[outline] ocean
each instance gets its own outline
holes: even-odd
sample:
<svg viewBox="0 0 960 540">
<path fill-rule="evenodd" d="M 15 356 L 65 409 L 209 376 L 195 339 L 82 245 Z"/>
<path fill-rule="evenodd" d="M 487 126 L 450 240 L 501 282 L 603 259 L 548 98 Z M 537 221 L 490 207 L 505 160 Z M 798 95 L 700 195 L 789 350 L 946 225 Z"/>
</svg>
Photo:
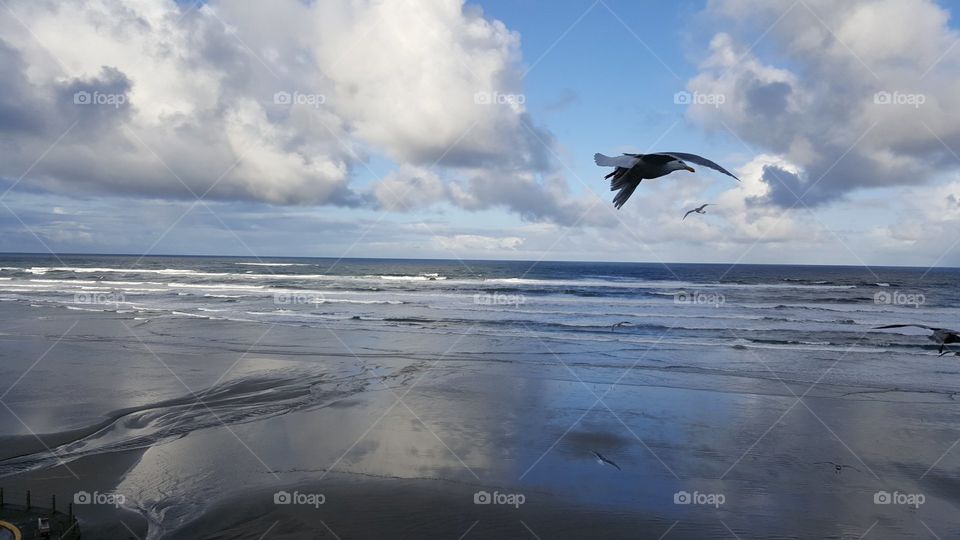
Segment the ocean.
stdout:
<svg viewBox="0 0 960 540">
<path fill-rule="evenodd" d="M 50 256 L 0 255 L 0 300 L 28 305 L 39 304 L 83 311 L 112 311 L 132 319 L 193 318 L 390 332 L 475 333 L 481 335 L 609 343 L 656 343 L 663 348 L 751 348 L 769 351 L 826 351 L 854 353 L 912 354 L 925 342 L 889 334 L 862 339 L 872 326 L 904 322 L 948 326 L 960 300 L 960 270 L 934 269 L 791 266 L 463 261 L 208 258 L 198 257 Z"/>
<path fill-rule="evenodd" d="M 123 510 L 139 517 L 149 538 L 208 537 L 234 526 L 261 533 L 284 508 L 267 500 L 285 485 L 324 489 L 330 514 L 299 515 L 287 533 L 331 530 L 365 537 L 402 527 L 412 534 L 460 534 L 476 519 L 475 533 L 511 536 L 518 520 L 510 512 L 471 516 L 487 507 L 466 500 L 479 489 L 524 494 L 523 523 L 544 536 L 576 537 L 577 525 L 622 536 L 642 525 L 654 539 L 672 524 L 675 537 L 750 536 L 855 537 L 880 520 L 888 537 L 919 535 L 921 522 L 946 535 L 959 529 L 947 516 L 957 504 L 959 459 L 950 453 L 960 422 L 955 400 L 960 374 L 955 356 L 937 357 L 937 346 L 922 329 L 874 330 L 876 326 L 898 323 L 960 328 L 960 269 L 932 268 L 491 261 L 0 254 L 0 380 L 4 380 L 0 425 L 8 450 L 0 452 L 0 484 L 58 492 L 96 489 L 125 494 Z M 925 507 L 893 514 L 870 498 L 879 491 L 924 493 Z M 106 537 L 123 533 L 107 508 L 80 520 Z M 439 485 L 464 505 L 454 513 L 426 506 Z M 375 491 L 380 510 L 349 506 L 358 483 Z M 714 494 L 706 511 L 674 501 L 674 494 Z M 39 480 L 71 466 L 92 471 L 66 483 Z M 131 460 L 117 471 L 103 467 L 120 455 Z M 593 459 L 595 451 L 617 463 L 622 472 Z"/>
</svg>

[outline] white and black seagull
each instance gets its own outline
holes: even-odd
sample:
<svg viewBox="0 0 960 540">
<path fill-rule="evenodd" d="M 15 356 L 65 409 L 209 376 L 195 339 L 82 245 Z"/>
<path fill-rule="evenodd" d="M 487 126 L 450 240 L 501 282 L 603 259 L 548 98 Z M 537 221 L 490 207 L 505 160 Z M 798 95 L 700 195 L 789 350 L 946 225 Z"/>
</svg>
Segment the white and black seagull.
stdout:
<svg viewBox="0 0 960 540">
<path fill-rule="evenodd" d="M 686 212 L 682 219 L 682 222 L 689 214 L 693 213 L 702 214 L 707 214 L 704 210 L 704 208 L 710 205 L 710 203 L 706 203 L 698 207 L 690 210 Z"/>
<path fill-rule="evenodd" d="M 960 343 L 960 332 L 942 328 L 938 328 L 917 324 L 895 324 L 876 327 L 873 329 L 886 329 L 910 327 L 914 327 L 924 329 L 933 332 L 928 338 L 940 345 L 939 353 L 942 357 L 946 345 L 956 343 Z M 948 350 L 947 353 L 952 352 Z"/>
<path fill-rule="evenodd" d="M 705 158 L 694 154 L 675 152 L 663 152 L 647 154 L 633 154 L 625 153 L 621 156 L 613 157 L 598 153 L 594 155 L 595 163 L 599 166 L 615 167 L 614 171 L 604 177 L 611 180 L 611 191 L 619 191 L 612 202 L 619 210 L 629 198 L 643 179 L 655 179 L 680 170 L 695 172 L 686 162 L 705 166 L 727 175 L 739 181 L 737 177 L 719 165 Z"/>
</svg>

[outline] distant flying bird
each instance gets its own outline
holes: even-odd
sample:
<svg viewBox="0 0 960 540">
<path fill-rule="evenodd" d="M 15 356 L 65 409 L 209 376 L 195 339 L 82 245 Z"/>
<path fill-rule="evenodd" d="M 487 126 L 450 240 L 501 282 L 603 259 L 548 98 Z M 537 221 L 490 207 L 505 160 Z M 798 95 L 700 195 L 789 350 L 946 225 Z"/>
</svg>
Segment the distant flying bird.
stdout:
<svg viewBox="0 0 960 540">
<path fill-rule="evenodd" d="M 835 463 L 831 461 L 824 461 L 820 462 L 816 462 L 813 464 L 826 464 L 833 465 L 836 474 L 840 474 L 844 468 L 851 468 L 859 472 L 863 472 L 857 468 L 851 465 L 841 464 Z"/>
<path fill-rule="evenodd" d="M 598 453 L 599 452 L 591 451 L 596 456 L 598 464 L 608 464 L 614 467 L 619 471 L 623 471 L 617 464 Z"/>
<path fill-rule="evenodd" d="M 738 181 L 737 177 L 719 165 L 707 159 L 694 154 L 675 152 L 640 154 L 624 154 L 613 158 L 597 152 L 594 156 L 595 163 L 599 166 L 615 167 L 613 172 L 604 177 L 611 180 L 611 191 L 619 191 L 612 202 L 619 210 L 635 190 L 643 179 L 655 179 L 679 170 L 694 171 L 686 162 L 702 165 L 732 177 Z"/>
<path fill-rule="evenodd" d="M 705 214 L 704 208 L 710 205 L 710 203 L 706 203 L 698 207 L 693 209 L 686 212 L 682 219 L 682 221 L 691 213 Z"/>
<path fill-rule="evenodd" d="M 896 324 L 876 327 L 873 329 L 885 329 L 911 327 L 915 327 L 927 330 L 933 332 L 929 339 L 941 345 L 939 351 L 941 357 L 944 353 L 944 349 L 947 344 L 960 343 L 960 332 L 952 330 L 932 327 L 916 324 Z"/>
<path fill-rule="evenodd" d="M 622 321 L 612 325 L 611 331 L 613 331 L 617 328 L 623 327 L 626 326 L 634 326 L 632 325 L 634 324 L 629 321 Z"/>
</svg>

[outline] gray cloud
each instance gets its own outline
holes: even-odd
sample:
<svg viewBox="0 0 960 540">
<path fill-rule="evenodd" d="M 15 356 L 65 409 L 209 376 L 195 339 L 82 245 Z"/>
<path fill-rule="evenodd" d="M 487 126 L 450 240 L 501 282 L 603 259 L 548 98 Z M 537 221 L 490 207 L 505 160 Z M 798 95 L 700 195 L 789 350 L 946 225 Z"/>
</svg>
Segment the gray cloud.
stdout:
<svg viewBox="0 0 960 540">
<path fill-rule="evenodd" d="M 751 0 L 717 0 L 708 7 L 711 19 L 737 20 L 740 29 L 765 29 L 776 23 L 765 39 L 774 46 L 767 64 L 744 45 L 753 39 L 717 33 L 710 44 L 710 54 L 688 86 L 693 91 L 724 94 L 726 102 L 719 107 L 692 105 L 688 111 L 690 120 L 716 131 L 732 130 L 738 138 L 761 149 L 777 153 L 801 169 L 799 176 L 771 169 L 763 178 L 770 188 L 770 202 L 788 207 L 798 203 L 792 192 L 809 191 L 802 202 L 810 206 L 832 202 L 857 189 L 922 183 L 959 164 L 943 144 L 960 149 L 960 124 L 948 120 L 960 104 L 960 58 L 948 49 L 960 36 L 947 25 L 948 13 L 930 0 L 906 0 L 902 2 L 831 2 L 820 0 L 799 3 Z M 895 97 L 891 104 L 874 99 L 877 92 L 886 92 Z M 916 107 L 908 102 L 920 95 L 923 103 Z M 776 21 L 788 8 L 790 15 Z"/>
<path fill-rule="evenodd" d="M 267 4 L 249 1 L 208 3 L 194 10 L 167 0 L 156 0 L 152 5 L 92 4 L 73 0 L 58 5 L 20 0 L 9 4 L 27 26 L 72 28 L 69 36 L 45 37 L 42 44 L 14 18 L 0 18 L 0 67 L 5 75 L 0 84 L 0 176 L 16 178 L 31 169 L 17 189 L 39 189 L 82 196 L 96 193 L 188 199 L 204 193 L 209 200 L 263 202 L 282 205 L 324 204 L 353 207 L 383 205 L 383 188 L 360 193 L 349 185 L 354 171 L 373 155 L 386 156 L 403 168 L 431 169 L 442 185 L 431 201 L 458 204 L 447 178 L 483 176 L 465 209 L 497 206 L 567 223 L 572 202 L 560 179 L 527 182 L 520 201 L 496 193 L 512 191 L 515 177 L 535 178 L 555 171 L 551 149 L 557 141 L 524 110 L 518 34 L 456 0 L 443 0 L 412 12 L 401 2 L 366 3 L 347 0 L 317 3 L 283 0 Z"/>
</svg>

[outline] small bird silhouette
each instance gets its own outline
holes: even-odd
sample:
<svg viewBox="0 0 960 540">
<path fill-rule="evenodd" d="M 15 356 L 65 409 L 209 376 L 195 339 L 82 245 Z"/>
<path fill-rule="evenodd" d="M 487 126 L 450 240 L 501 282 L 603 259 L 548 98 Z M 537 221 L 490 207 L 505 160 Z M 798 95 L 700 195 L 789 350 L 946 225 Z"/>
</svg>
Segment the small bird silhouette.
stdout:
<svg viewBox="0 0 960 540">
<path fill-rule="evenodd" d="M 844 468 L 851 468 L 859 472 L 863 472 L 857 468 L 851 465 L 841 464 L 835 463 L 831 461 L 823 461 L 821 462 L 816 462 L 813 464 L 829 464 L 834 466 L 835 472 L 836 474 L 840 474 Z"/>
<path fill-rule="evenodd" d="M 623 327 L 626 326 L 633 326 L 633 323 L 632 323 L 628 321 L 622 321 L 612 325 L 611 331 L 613 331 L 617 328 Z"/>
<path fill-rule="evenodd" d="M 689 214 L 693 213 L 704 214 L 706 213 L 704 209 L 705 207 L 710 205 L 710 203 L 706 203 L 694 209 L 693 209 L 686 212 L 682 219 L 682 222 Z"/>
<path fill-rule="evenodd" d="M 591 452 L 596 456 L 598 464 L 608 464 L 614 467 L 619 471 L 623 471 L 622 470 L 619 465 L 612 461 L 606 458 L 602 455 L 595 451 Z"/>
</svg>

